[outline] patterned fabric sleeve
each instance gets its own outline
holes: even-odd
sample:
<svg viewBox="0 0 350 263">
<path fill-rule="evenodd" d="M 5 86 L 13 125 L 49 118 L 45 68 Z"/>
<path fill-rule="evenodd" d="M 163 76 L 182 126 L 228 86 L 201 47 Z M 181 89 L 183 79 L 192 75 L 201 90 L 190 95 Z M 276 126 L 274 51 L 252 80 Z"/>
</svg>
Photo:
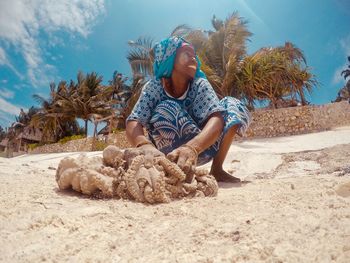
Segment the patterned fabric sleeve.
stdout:
<svg viewBox="0 0 350 263">
<path fill-rule="evenodd" d="M 224 106 L 222 107 L 218 98 L 214 90 L 210 84 L 207 79 L 201 78 L 199 82 L 194 85 L 198 85 L 197 93 L 193 102 L 193 106 L 192 111 L 195 121 L 201 126 L 204 124 L 207 119 L 212 113 L 219 112 L 225 112 Z"/>
<path fill-rule="evenodd" d="M 162 92 L 162 88 L 157 81 L 151 80 L 145 84 L 141 92 L 140 96 L 131 113 L 128 117 L 126 121 L 134 120 L 138 121 L 144 127 L 149 130 L 149 122 L 152 116 L 153 111 L 159 102 Z"/>
</svg>

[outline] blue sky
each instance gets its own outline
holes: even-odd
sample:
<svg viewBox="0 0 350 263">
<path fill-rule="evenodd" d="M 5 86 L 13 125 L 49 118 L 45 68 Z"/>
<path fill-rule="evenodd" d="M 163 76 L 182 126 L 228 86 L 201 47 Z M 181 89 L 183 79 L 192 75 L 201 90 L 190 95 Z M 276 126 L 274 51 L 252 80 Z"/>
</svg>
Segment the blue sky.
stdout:
<svg viewBox="0 0 350 263">
<path fill-rule="evenodd" d="M 37 106 L 31 95 L 36 93 L 47 97 L 49 92 L 49 83 L 54 81 L 75 79 L 78 71 L 90 72 L 95 71 L 103 76 L 105 84 L 111 77 L 115 69 L 130 77 L 131 72 L 126 56 L 128 50 L 127 41 L 134 40 L 143 35 L 151 36 L 157 41 L 167 36 L 178 24 L 187 24 L 195 28 L 211 29 L 211 19 L 214 14 L 219 18 L 224 19 L 234 11 L 238 11 L 240 15 L 249 21 L 248 28 L 253 34 L 248 45 L 249 55 L 262 47 L 283 45 L 285 41 L 290 41 L 304 51 L 308 64 L 321 84 L 308 98 L 313 104 L 323 104 L 335 99 L 337 92 L 345 83 L 340 76 L 341 70 L 346 68 L 347 62 L 346 58 L 350 53 L 350 0 L 196 0 L 78 0 L 74 1 L 66 0 L 57 1 L 41 0 L 0 0 L 0 125 L 4 127 L 11 125 L 20 108 L 28 109 L 32 105 Z"/>
</svg>

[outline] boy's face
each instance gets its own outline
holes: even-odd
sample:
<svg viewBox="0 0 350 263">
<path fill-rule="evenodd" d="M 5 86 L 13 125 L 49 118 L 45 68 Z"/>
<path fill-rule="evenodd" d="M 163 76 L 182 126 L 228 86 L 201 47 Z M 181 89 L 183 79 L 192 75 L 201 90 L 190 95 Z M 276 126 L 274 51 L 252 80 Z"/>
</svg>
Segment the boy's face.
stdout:
<svg viewBox="0 0 350 263">
<path fill-rule="evenodd" d="M 190 45 L 186 43 L 184 43 L 177 51 L 175 60 L 174 69 L 175 70 L 180 73 L 184 74 L 189 77 L 193 79 L 195 75 L 197 68 L 198 63 L 197 62 L 195 53 L 194 48 Z"/>
</svg>

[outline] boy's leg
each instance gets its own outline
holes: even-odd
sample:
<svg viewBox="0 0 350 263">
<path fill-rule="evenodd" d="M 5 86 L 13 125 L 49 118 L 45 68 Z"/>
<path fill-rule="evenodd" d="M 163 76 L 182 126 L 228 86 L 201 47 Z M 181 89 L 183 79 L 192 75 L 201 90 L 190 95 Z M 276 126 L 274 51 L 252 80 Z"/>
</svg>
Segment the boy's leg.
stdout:
<svg viewBox="0 0 350 263">
<path fill-rule="evenodd" d="M 213 160 L 210 173 L 211 174 L 215 177 L 217 181 L 222 182 L 228 182 L 235 183 L 240 182 L 240 179 L 233 176 L 223 170 L 223 164 L 234 137 L 236 133 L 239 126 L 240 125 L 234 125 L 227 131 L 223 138 L 222 142 L 221 142 L 219 150 Z"/>
</svg>

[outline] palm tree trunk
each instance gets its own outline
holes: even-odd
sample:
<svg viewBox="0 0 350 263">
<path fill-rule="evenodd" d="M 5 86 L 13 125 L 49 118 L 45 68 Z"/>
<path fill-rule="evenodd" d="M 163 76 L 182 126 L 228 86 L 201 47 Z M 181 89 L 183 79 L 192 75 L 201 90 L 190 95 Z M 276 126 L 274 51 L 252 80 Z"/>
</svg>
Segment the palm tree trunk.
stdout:
<svg viewBox="0 0 350 263">
<path fill-rule="evenodd" d="M 97 137 L 97 127 L 98 123 L 96 120 L 94 123 L 94 132 L 93 136 L 94 138 Z"/>
<path fill-rule="evenodd" d="M 299 93 L 302 105 L 305 106 L 303 105 L 307 105 L 304 93 L 302 86 L 299 90 Z"/>
<path fill-rule="evenodd" d="M 277 108 L 277 104 L 276 99 L 274 96 L 270 96 L 269 100 L 270 98 L 272 108 L 275 109 Z"/>
<path fill-rule="evenodd" d="M 88 121 L 87 119 L 83 120 L 85 121 L 85 136 L 87 137 Z"/>
</svg>

